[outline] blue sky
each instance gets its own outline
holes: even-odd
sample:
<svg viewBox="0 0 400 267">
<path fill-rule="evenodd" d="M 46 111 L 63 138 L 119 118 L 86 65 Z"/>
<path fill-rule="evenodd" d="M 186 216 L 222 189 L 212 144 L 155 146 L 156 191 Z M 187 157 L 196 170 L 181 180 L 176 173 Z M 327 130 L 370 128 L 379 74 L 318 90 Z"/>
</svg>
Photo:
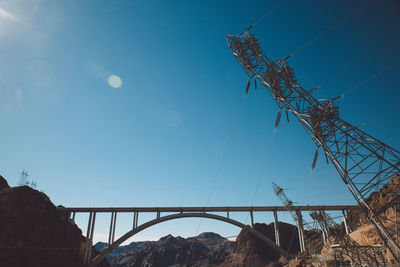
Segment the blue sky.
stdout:
<svg viewBox="0 0 400 267">
<path fill-rule="evenodd" d="M 73 206 L 200 206 L 205 205 L 231 133 L 232 139 L 208 205 L 250 205 L 259 182 L 253 205 L 281 205 L 272 193 L 271 182 L 275 182 L 288 189 L 288 196 L 300 204 L 350 204 L 354 202 L 332 167 L 319 160 L 315 172 L 309 175 L 315 146 L 296 121 L 287 124 L 283 119 L 275 134 L 273 126 L 278 109 L 264 90 L 251 91 L 245 99 L 243 92 L 248 79 L 230 52 L 225 39 L 226 34 L 238 34 L 275 6 L 279 1 L 23 1 L 0 1 L 0 148 L 0 173 L 14 186 L 18 181 L 20 172 L 25 169 L 56 205 Z M 306 88 L 319 85 L 354 64 L 373 54 L 380 54 L 320 89 L 319 98 L 334 97 L 361 82 L 388 65 L 399 60 L 400 4 L 395 1 L 373 1 L 365 9 L 291 58 L 289 62 L 295 69 L 299 82 Z M 362 5 L 364 1 L 289 1 L 252 29 L 268 56 L 273 59 L 284 57 Z M 364 127 L 367 132 L 395 148 L 400 149 L 398 108 L 385 112 L 399 103 L 400 66 L 396 65 L 347 95 L 339 102 L 341 117 L 353 124 L 369 121 Z M 190 219 L 162 224 L 146 231 L 135 239 L 156 239 L 169 233 L 186 236 L 195 234 L 199 220 Z M 222 223 L 203 221 L 200 231 L 214 231 L 224 235 L 235 235 L 239 230 Z M 130 227 L 131 217 L 121 216 L 117 236 Z M 106 234 L 108 219 L 98 223 L 96 229 L 98 240 Z M 121 78 L 123 85 L 115 89 L 107 81 L 112 74 Z M 259 214 L 257 220 L 270 222 L 270 214 Z M 86 220 L 83 216 L 77 220 L 84 227 Z M 237 124 L 234 128 L 238 112 L 242 108 Z M 237 215 L 245 221 L 247 215 Z"/>
</svg>

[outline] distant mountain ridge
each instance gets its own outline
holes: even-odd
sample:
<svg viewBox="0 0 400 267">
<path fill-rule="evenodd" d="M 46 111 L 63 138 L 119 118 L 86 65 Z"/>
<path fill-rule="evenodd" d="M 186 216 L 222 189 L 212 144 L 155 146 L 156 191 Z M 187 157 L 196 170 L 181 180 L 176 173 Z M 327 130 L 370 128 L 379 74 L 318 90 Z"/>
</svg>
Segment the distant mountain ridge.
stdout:
<svg viewBox="0 0 400 267">
<path fill-rule="evenodd" d="M 123 253 L 131 248 L 138 246 L 149 241 L 141 241 L 137 242 L 133 242 L 127 245 L 121 246 L 120 246 L 115 249 L 106 257 L 109 262 L 110 262 L 116 257 Z M 97 251 L 101 251 L 107 248 L 108 246 L 108 244 L 104 242 L 99 242 L 94 245 Z"/>
<path fill-rule="evenodd" d="M 113 251 L 109 256 L 108 259 L 112 266 L 118 267 L 127 266 L 133 267 L 138 266 L 217 266 L 223 263 L 228 255 L 233 251 L 234 246 L 234 242 L 228 240 L 215 233 L 206 232 L 195 237 L 183 238 L 179 236 L 177 237 L 170 235 L 165 236 L 156 241 L 133 242 L 126 246 L 122 246 Z M 103 249 L 108 245 L 105 243 L 98 243 L 94 246 L 99 250 Z"/>
</svg>

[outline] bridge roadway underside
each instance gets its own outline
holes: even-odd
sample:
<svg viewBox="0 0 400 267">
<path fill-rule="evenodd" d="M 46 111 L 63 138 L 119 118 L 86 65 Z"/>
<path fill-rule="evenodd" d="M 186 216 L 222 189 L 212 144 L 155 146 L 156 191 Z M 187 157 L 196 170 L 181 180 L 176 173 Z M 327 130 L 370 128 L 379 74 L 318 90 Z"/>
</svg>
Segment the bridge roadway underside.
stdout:
<svg viewBox="0 0 400 267">
<path fill-rule="evenodd" d="M 226 206 L 224 207 L 70 207 L 66 208 L 62 207 L 57 208 L 68 212 L 72 221 L 75 221 L 75 217 L 76 213 L 88 213 L 89 217 L 83 259 L 84 264 L 91 266 L 95 266 L 113 250 L 123 242 L 137 233 L 156 224 L 166 221 L 176 219 L 192 217 L 207 218 L 226 222 L 239 227 L 243 229 L 246 228 L 253 234 L 262 240 L 277 251 L 283 256 L 289 258 L 293 257 L 280 247 L 278 219 L 277 213 L 287 211 L 287 207 L 283 206 Z M 110 213 L 111 217 L 108 243 L 108 247 L 95 257 L 92 257 L 92 250 L 96 213 Z M 254 221 L 253 212 L 273 212 L 275 233 L 275 242 L 253 229 Z M 292 206 L 291 209 L 297 211 L 300 216 L 302 211 L 341 211 L 346 229 L 348 224 L 345 212 L 352 210 L 358 210 L 362 207 L 351 205 L 325 205 L 321 206 Z M 133 213 L 133 225 L 132 229 L 117 240 L 114 241 L 117 215 L 119 213 Z M 242 213 L 244 212 L 250 214 L 251 223 L 250 227 L 235 220 L 230 219 L 230 213 Z M 156 219 L 139 224 L 138 219 L 140 213 L 156 213 Z M 302 224 L 298 224 L 299 242 L 304 242 L 304 237 Z M 217 215 L 212 213 L 225 213 L 226 216 Z M 162 216 L 161 213 L 167 213 Z"/>
<path fill-rule="evenodd" d="M 283 212 L 287 211 L 287 207 L 283 206 L 219 206 L 215 207 L 69 207 L 64 209 L 70 212 L 128 212 L 128 213 L 135 212 L 248 212 L 252 211 L 257 212 L 271 212 L 276 211 Z M 291 209 L 301 211 L 316 211 L 320 210 L 329 211 L 353 210 L 357 210 L 362 209 L 356 205 L 314 205 L 312 206 L 308 205 L 306 206 L 292 206 Z"/>
</svg>

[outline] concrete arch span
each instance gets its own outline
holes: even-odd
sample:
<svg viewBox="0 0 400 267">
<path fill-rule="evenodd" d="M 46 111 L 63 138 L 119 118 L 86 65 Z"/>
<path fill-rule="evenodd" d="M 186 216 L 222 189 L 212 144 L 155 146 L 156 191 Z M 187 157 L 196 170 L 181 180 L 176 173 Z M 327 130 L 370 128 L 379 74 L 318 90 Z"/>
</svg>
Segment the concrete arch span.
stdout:
<svg viewBox="0 0 400 267">
<path fill-rule="evenodd" d="M 270 246 L 276 250 L 283 256 L 287 258 L 291 258 L 294 256 L 288 253 L 278 246 L 270 239 L 261 233 L 255 230 L 249 226 L 232 219 L 225 217 L 213 214 L 205 213 L 179 213 L 161 217 L 147 222 L 133 229 L 122 236 L 99 254 L 93 260 L 89 265 L 91 266 L 95 266 L 103 260 L 109 253 L 131 237 L 140 232 L 150 227 L 163 222 L 183 218 L 205 218 L 217 220 L 232 224 L 243 229 L 246 229 L 255 236 L 263 241 Z"/>
</svg>

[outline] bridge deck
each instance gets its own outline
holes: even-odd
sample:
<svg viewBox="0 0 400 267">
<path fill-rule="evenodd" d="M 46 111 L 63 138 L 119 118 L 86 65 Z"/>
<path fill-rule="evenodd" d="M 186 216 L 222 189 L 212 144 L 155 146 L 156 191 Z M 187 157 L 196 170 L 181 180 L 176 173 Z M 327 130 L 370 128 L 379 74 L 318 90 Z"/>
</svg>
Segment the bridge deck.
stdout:
<svg viewBox="0 0 400 267">
<path fill-rule="evenodd" d="M 70 207 L 64 208 L 71 212 L 238 212 L 261 211 L 287 211 L 287 207 L 283 206 L 220 206 L 215 207 Z M 321 210 L 330 211 L 353 210 L 362 209 L 358 206 L 352 205 L 323 205 L 319 206 L 295 206 L 291 207 L 295 210 L 304 211 L 310 211 Z"/>
</svg>

